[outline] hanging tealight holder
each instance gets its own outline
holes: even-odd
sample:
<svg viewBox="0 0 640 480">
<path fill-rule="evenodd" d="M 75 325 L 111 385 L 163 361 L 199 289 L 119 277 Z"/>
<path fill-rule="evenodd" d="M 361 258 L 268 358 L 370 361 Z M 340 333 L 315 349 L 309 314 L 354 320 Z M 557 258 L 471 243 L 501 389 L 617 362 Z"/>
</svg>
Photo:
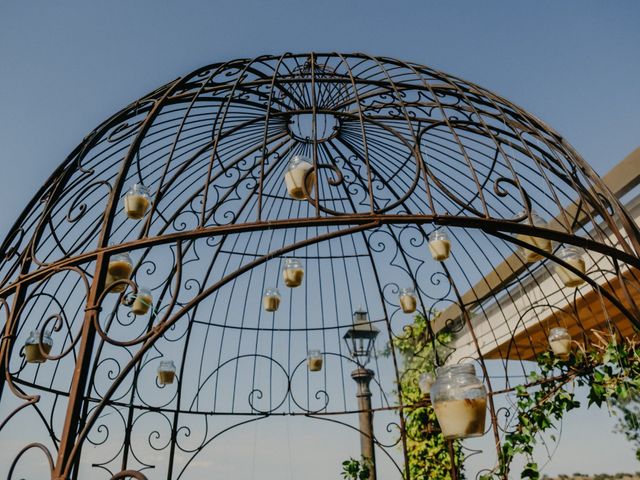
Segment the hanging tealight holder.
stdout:
<svg viewBox="0 0 640 480">
<path fill-rule="evenodd" d="M 150 289 L 141 287 L 135 296 L 131 305 L 131 312 L 137 315 L 145 315 L 149 311 L 153 304 L 153 298 Z"/>
<path fill-rule="evenodd" d="M 414 289 L 409 287 L 410 288 L 403 288 L 400 290 L 399 299 L 402 310 L 405 313 L 410 314 L 415 312 L 417 307 L 417 300 L 416 295 Z"/>
<path fill-rule="evenodd" d="M 295 288 L 301 285 L 304 277 L 304 270 L 301 263 L 298 259 L 292 258 L 288 258 L 284 260 L 283 273 L 283 279 L 286 286 L 290 288 Z"/>
<path fill-rule="evenodd" d="M 304 185 L 308 194 L 312 193 L 315 183 L 315 174 L 313 171 L 313 164 L 311 160 L 303 156 L 295 155 L 289 162 L 287 170 L 284 177 L 287 190 L 290 197 L 297 200 L 304 200 L 306 198 Z"/>
<path fill-rule="evenodd" d="M 308 367 L 309 371 L 313 372 L 317 372 L 321 370 L 323 365 L 323 358 L 320 350 L 309 350 L 307 362 L 308 362 Z"/>
<path fill-rule="evenodd" d="M 176 372 L 176 368 L 174 362 L 169 360 L 164 361 L 160 361 L 158 369 L 158 383 L 161 385 L 165 385 L 172 384 L 174 381 Z"/>
<path fill-rule="evenodd" d="M 263 295 L 263 307 L 265 311 L 269 312 L 273 312 L 277 311 L 280 305 L 281 301 L 281 297 L 278 288 L 267 288 Z"/>
<path fill-rule="evenodd" d="M 25 359 L 27 363 L 42 363 L 46 361 L 46 355 L 49 355 L 53 345 L 53 342 L 50 331 L 44 332 L 40 340 L 40 331 L 31 331 L 31 332 L 25 343 L 24 349 L 25 353 Z"/>
<path fill-rule="evenodd" d="M 557 254 L 559 258 L 582 274 L 585 274 L 586 270 L 585 263 L 580 250 L 577 248 L 570 245 L 559 250 Z M 566 288 L 575 288 L 585 283 L 584 278 L 577 273 L 557 263 L 555 270 Z"/>
<path fill-rule="evenodd" d="M 116 254 L 110 257 L 108 265 L 107 274 L 105 282 L 106 288 L 108 288 L 110 293 L 118 293 L 122 292 L 126 289 L 127 285 L 123 283 L 109 289 L 110 285 L 115 282 L 121 280 L 128 280 L 133 270 L 133 263 L 128 253 L 125 252 Z"/>
<path fill-rule="evenodd" d="M 129 190 L 124 197 L 124 206 L 125 212 L 128 218 L 136 220 L 142 219 L 145 215 L 150 205 L 150 199 L 149 190 L 144 185 L 135 183 Z"/>
<path fill-rule="evenodd" d="M 436 230 L 429 235 L 429 249 L 433 259 L 437 261 L 444 261 L 449 257 L 451 244 L 448 236 L 446 232 L 442 230 Z"/>
<path fill-rule="evenodd" d="M 569 358 L 571 351 L 571 343 L 572 339 L 567 329 L 563 327 L 557 327 L 550 330 L 548 338 L 549 346 L 556 357 L 562 360 L 566 360 Z"/>
<path fill-rule="evenodd" d="M 552 253 L 552 245 L 551 240 L 545 238 L 524 234 L 519 234 L 515 237 L 523 243 L 536 247 L 548 253 Z M 545 257 L 539 253 L 521 246 L 521 253 L 526 263 L 533 263 L 544 259 Z M 532 225 L 536 227 L 546 227 L 547 225 L 543 218 L 534 211 L 531 212 Z M 524 215 L 526 213 L 522 211 L 520 215 Z"/>
<path fill-rule="evenodd" d="M 436 381 L 431 388 L 431 399 L 437 419 L 445 439 L 456 439 L 483 436 L 485 426 L 487 395 L 486 388 L 480 379 L 475 376 L 475 369 L 471 363 L 437 367 Z"/>
</svg>

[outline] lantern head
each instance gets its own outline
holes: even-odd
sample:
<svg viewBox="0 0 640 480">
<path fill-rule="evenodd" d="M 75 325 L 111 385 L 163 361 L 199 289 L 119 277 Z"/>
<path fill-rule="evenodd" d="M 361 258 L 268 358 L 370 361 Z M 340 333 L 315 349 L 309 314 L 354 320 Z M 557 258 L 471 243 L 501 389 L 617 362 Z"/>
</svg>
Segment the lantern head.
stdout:
<svg viewBox="0 0 640 480">
<path fill-rule="evenodd" d="M 350 353 L 356 360 L 359 364 L 364 365 L 369 361 L 372 349 L 379 331 L 375 326 L 370 323 L 367 311 L 362 308 L 358 308 L 353 315 L 353 326 L 347 331 L 343 337 L 345 340 Z"/>
</svg>

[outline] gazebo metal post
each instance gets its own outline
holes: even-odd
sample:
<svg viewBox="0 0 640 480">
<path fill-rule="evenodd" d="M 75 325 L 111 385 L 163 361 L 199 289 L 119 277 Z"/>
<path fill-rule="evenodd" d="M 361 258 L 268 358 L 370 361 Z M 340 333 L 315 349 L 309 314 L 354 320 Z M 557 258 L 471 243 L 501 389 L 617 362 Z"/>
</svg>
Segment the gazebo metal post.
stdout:
<svg viewBox="0 0 640 480">
<path fill-rule="evenodd" d="M 104 253 L 97 254 L 96 263 L 95 278 L 87 300 L 77 360 L 70 389 L 66 413 L 56 461 L 54 467 L 53 480 L 65 480 L 71 478 L 72 469 L 79 467 L 79 455 L 76 451 L 75 458 L 72 458 L 77 437 L 84 424 L 81 421 L 81 411 L 85 401 L 87 392 L 87 383 L 90 376 L 90 370 L 96 333 L 95 324 L 99 309 L 96 303 L 104 284 L 106 265 L 104 259 Z"/>
</svg>

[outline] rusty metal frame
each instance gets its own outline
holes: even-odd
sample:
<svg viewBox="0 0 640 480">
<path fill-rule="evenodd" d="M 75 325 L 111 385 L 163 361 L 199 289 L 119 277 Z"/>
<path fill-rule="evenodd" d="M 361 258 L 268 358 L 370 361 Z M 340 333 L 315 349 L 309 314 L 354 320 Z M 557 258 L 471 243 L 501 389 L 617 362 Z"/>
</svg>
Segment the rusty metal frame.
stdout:
<svg viewBox="0 0 640 480">
<path fill-rule="evenodd" d="M 617 198 L 559 133 L 517 106 L 480 86 L 424 66 L 366 54 L 286 54 L 212 64 L 175 80 L 126 107 L 91 132 L 41 188 L 18 219 L 0 248 L 0 310 L 5 316 L 0 346 L 0 408 L 10 398 L 20 403 L 0 420 L 0 436 L 19 414 L 33 413 L 48 429 L 50 447 L 38 438 L 18 452 L 9 469 L 10 478 L 26 451 L 44 451 L 53 480 L 77 479 L 86 444 L 105 410 L 122 413 L 125 440 L 116 456 L 96 463 L 112 479 L 143 479 L 152 466 L 137 458 L 132 431 L 146 413 L 161 415 L 170 425 L 166 478 L 179 478 L 186 467 L 174 465 L 184 418 L 248 416 L 205 439 L 193 449 L 193 458 L 222 433 L 266 417 L 297 414 L 357 429 L 341 416 L 394 413 L 398 436 L 386 442 L 376 433 L 360 432 L 369 447 L 375 445 L 405 480 L 410 480 L 404 412 L 416 406 L 403 404 L 400 363 L 392 341 L 389 361 L 377 355 L 372 367 L 374 391 L 366 409 L 347 407 L 346 379 L 351 362 L 337 344 L 324 345 L 325 358 L 336 360 L 342 385 L 327 382 L 311 396 L 311 379 L 296 388 L 304 360 L 290 358 L 300 350 L 291 337 L 304 333 L 306 341 L 318 331 L 326 338 L 350 326 L 341 316 L 359 295 L 372 303 L 389 342 L 408 325 L 393 297 L 400 286 L 394 276 L 417 285 L 421 313 L 430 316 L 449 305 L 473 336 L 477 360 L 490 391 L 491 427 L 498 452 L 502 430 L 493 399 L 513 391 L 510 382 L 496 387 L 475 335 L 472 315 L 482 302 L 496 300 L 536 272 L 512 255 L 526 245 L 517 235 L 538 236 L 585 249 L 585 255 L 615 276 L 584 275 L 550 252 L 537 250 L 545 259 L 539 268 L 551 271 L 556 263 L 583 277 L 625 320 L 640 328 L 635 289 L 640 290 L 640 231 Z M 251 308 L 250 301 L 282 258 L 293 253 L 318 268 L 317 293 L 336 309 L 316 326 L 293 327 L 291 309 L 288 327 L 251 325 L 214 322 L 218 295 L 244 295 L 243 312 Z M 169 264 L 153 291 L 159 305 L 148 320 L 126 319 L 104 288 L 109 256 L 134 251 L 139 257 L 127 292 L 137 292 L 137 277 L 149 277 Z M 186 321 L 189 327 L 174 343 L 184 342 L 177 393 L 163 406 L 143 401 L 144 373 L 156 352 L 171 351 L 167 337 Z M 223 360 L 221 353 L 206 376 L 203 357 L 192 366 L 192 330 L 201 327 L 222 332 L 255 332 L 255 350 L 238 343 L 236 355 Z M 281 177 L 292 154 L 307 154 L 317 173 L 306 203 L 288 199 Z M 20 345 L 29 329 L 53 329 L 57 350 L 48 354 L 43 374 L 26 364 Z M 119 205 L 129 184 L 137 181 L 153 188 L 151 210 L 139 225 L 124 218 Z M 234 393 L 229 407 L 200 408 L 200 393 L 218 381 L 221 369 L 234 365 Z M 425 267 L 426 236 L 436 228 L 449 229 L 457 249 L 447 264 Z M 269 362 L 269 385 L 278 385 L 280 373 L 286 386 L 282 399 L 260 407 L 264 392 L 255 385 L 259 362 Z M 287 358 L 260 353 L 258 337 L 288 332 Z M 478 298 L 471 295 L 501 261 L 508 278 Z M 235 390 L 246 378 L 238 373 L 242 362 L 253 361 L 253 377 L 243 411 Z M 288 125 L 299 115 L 312 115 L 310 135 L 304 141 L 292 133 Z M 59 432 L 41 397 L 66 402 Z M 318 116 L 334 116 L 336 131 L 318 141 Z M 182 379 L 199 369 L 203 379 L 193 394 Z M 117 365 L 117 375 L 100 380 L 102 365 L 109 360 Z M 545 229 L 532 224 L 534 209 L 551 221 Z M 402 446 L 404 467 L 389 451 Z M 344 298 L 335 288 L 334 276 L 349 292 Z M 400 388 L 397 402 L 386 397 L 390 388 Z M 453 314 L 438 325 L 453 329 Z M 622 295 L 612 285 L 613 277 L 621 279 Z M 73 374 L 64 382 L 62 372 L 73 364 Z M 568 300 L 575 306 L 584 292 L 580 291 Z M 302 304 L 306 312 L 312 303 L 307 294 Z M 504 377 L 509 378 L 507 359 L 503 359 Z M 428 332 L 434 345 L 436 327 Z M 324 322 L 335 314 L 335 326 Z M 198 317 L 210 308 L 207 321 Z M 325 265 L 333 274 L 318 273 Z"/>
</svg>

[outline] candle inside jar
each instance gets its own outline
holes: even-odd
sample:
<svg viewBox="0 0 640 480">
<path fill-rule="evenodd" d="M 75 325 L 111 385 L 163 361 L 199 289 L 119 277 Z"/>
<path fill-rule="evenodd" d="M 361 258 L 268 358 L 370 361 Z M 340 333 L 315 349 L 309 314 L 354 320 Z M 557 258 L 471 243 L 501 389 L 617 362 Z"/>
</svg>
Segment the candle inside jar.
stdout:
<svg viewBox="0 0 640 480">
<path fill-rule="evenodd" d="M 148 199 L 145 195 L 137 194 L 130 194 L 125 196 L 124 200 L 126 215 L 131 219 L 142 219 L 145 215 L 149 207 L 150 203 Z"/>
<path fill-rule="evenodd" d="M 556 269 L 561 280 L 566 287 L 570 288 L 574 288 L 582 284 L 586 281 L 582 277 L 570 270 L 564 267 L 565 266 L 558 265 Z M 585 263 L 583 259 L 579 258 L 569 258 L 564 260 L 565 262 L 576 269 L 582 273 L 585 273 Z"/>
<path fill-rule="evenodd" d="M 35 343 L 25 345 L 25 358 L 28 363 L 42 363 L 46 361 L 45 355 L 49 355 L 52 348 L 52 345 L 45 343 L 41 345 Z"/>
<path fill-rule="evenodd" d="M 429 249 L 431 253 L 433 259 L 437 261 L 444 261 L 449 257 L 450 253 L 450 241 L 445 239 L 437 239 L 429 241 Z"/>
<path fill-rule="evenodd" d="M 310 371 L 315 372 L 316 372 L 321 370 L 323 365 L 323 361 L 322 357 L 313 357 L 308 359 L 308 367 Z"/>
<path fill-rule="evenodd" d="M 152 305 L 153 299 L 151 295 L 146 293 L 139 293 L 136 297 L 131 307 L 131 311 L 136 315 L 145 315 L 149 310 Z"/>
<path fill-rule="evenodd" d="M 149 191 L 145 186 L 140 183 L 135 183 L 130 189 L 124 197 L 124 206 L 125 212 L 128 218 L 136 220 L 142 219 L 145 215 L 150 205 Z"/>
<path fill-rule="evenodd" d="M 303 188 L 304 184 L 306 187 L 306 191 L 310 194 L 312 193 L 315 183 L 315 172 L 310 172 L 307 176 L 307 172 L 313 169 L 313 165 L 303 157 L 295 156 L 291 161 L 288 169 L 285 174 L 285 182 L 287 190 L 290 196 L 297 200 L 303 200 L 307 197 Z"/>
<path fill-rule="evenodd" d="M 531 245 L 545 251 L 549 253 L 552 251 L 552 245 L 550 240 L 544 238 L 520 234 L 516 238 L 526 244 Z M 544 256 L 532 250 L 527 249 L 523 247 L 522 250 L 523 254 L 527 263 L 533 263 L 544 259 Z"/>
<path fill-rule="evenodd" d="M 401 294 L 400 297 L 400 301 L 401 307 L 404 313 L 408 313 L 409 314 L 415 312 L 417 307 L 417 302 L 415 296 L 410 294 Z"/>
<path fill-rule="evenodd" d="M 281 301 L 279 297 L 270 295 L 265 295 L 263 298 L 263 306 L 266 311 L 270 312 L 274 312 L 278 310 Z"/>
<path fill-rule="evenodd" d="M 132 270 L 132 264 L 124 260 L 114 260 L 109 262 L 107 274 L 106 279 L 106 284 L 107 286 L 111 285 L 115 281 L 127 279 L 130 277 Z M 114 287 L 109 291 L 116 292 L 123 292 L 126 288 L 126 284 L 122 284 Z"/>
<path fill-rule="evenodd" d="M 160 384 L 163 385 L 171 384 L 174 382 L 175 376 L 175 371 L 167 370 L 162 370 L 158 371 L 158 379 Z"/>
<path fill-rule="evenodd" d="M 486 412 L 486 398 L 475 398 L 473 399 L 447 400 L 436 402 L 433 405 L 435 413 L 445 439 L 450 439 L 474 437 L 481 436 L 484 432 Z"/>
<path fill-rule="evenodd" d="M 564 359 L 568 358 L 571 350 L 571 339 L 567 338 L 557 338 L 549 341 L 549 345 L 555 356 L 560 357 L 558 358 Z"/>
<path fill-rule="evenodd" d="M 283 278 L 284 282 L 287 287 L 294 288 L 300 286 L 303 280 L 304 274 L 304 270 L 301 268 L 287 268 L 283 270 Z"/>
</svg>

